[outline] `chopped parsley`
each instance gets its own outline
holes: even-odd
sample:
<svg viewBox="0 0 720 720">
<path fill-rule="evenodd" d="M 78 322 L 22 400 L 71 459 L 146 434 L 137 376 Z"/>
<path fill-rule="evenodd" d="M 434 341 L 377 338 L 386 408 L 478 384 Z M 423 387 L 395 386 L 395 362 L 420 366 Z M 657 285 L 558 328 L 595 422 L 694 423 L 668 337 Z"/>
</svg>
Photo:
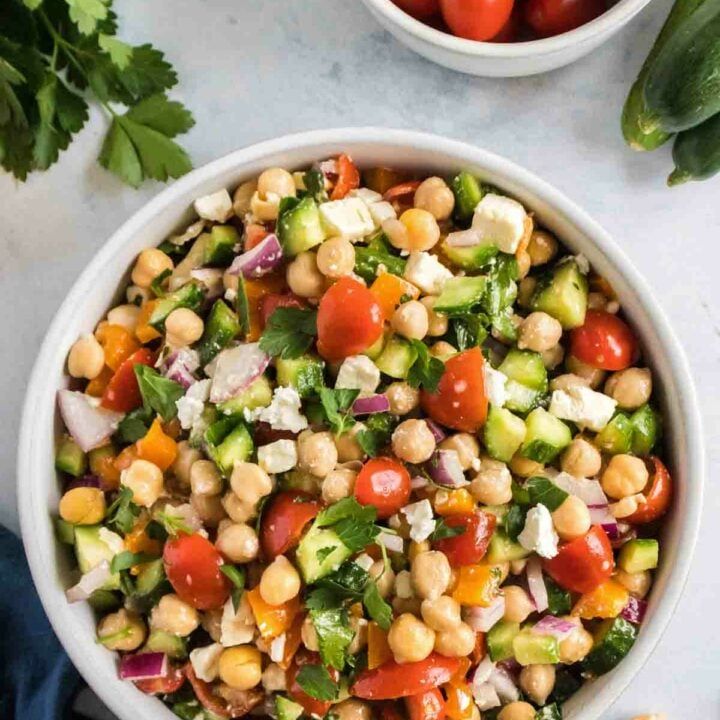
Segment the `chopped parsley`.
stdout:
<svg viewBox="0 0 720 720">
<path fill-rule="evenodd" d="M 317 311 L 290 307 L 279 307 L 269 317 L 266 328 L 260 338 L 260 348 L 269 355 L 275 357 L 279 356 L 285 359 L 295 359 L 304 354 L 311 346 L 317 333 Z"/>
<path fill-rule="evenodd" d="M 329 609 L 311 610 L 310 615 L 312 622 L 318 637 L 319 650 L 323 663 L 339 670 L 344 669 L 348 648 L 354 638 L 354 633 L 349 624 L 347 611 L 343 608 L 333 608 Z"/>
<path fill-rule="evenodd" d="M 143 401 L 143 405 L 146 410 L 152 409 L 160 415 L 166 423 L 175 418 L 177 414 L 176 402 L 185 395 L 185 389 L 178 383 L 164 377 L 151 367 L 136 363 L 134 370 Z"/>
<path fill-rule="evenodd" d="M 340 435 L 346 432 L 355 424 L 355 420 L 351 413 L 352 404 L 359 394 L 359 390 L 353 389 L 332 389 L 325 387 L 321 387 L 317 389 L 325 420 L 335 434 Z"/>
<path fill-rule="evenodd" d="M 436 522 L 435 528 L 429 538 L 430 542 L 433 542 L 458 536 L 465 532 L 466 527 L 462 525 L 458 526 L 451 526 L 447 525 L 444 519 L 440 518 Z"/>
<path fill-rule="evenodd" d="M 318 700 L 329 701 L 337 699 L 339 691 L 339 686 L 331 677 L 328 670 L 324 665 L 306 664 L 301 667 L 295 679 L 297 683 L 307 695 Z"/>
<path fill-rule="evenodd" d="M 126 570 L 136 565 L 139 565 L 157 559 L 157 556 L 152 555 L 145 553 L 136 553 L 126 550 L 115 555 L 110 564 L 110 572 L 114 574 L 122 570 Z"/>
<path fill-rule="evenodd" d="M 136 519 L 140 513 L 140 508 L 132 502 L 133 494 L 132 490 L 125 486 L 121 486 L 119 490 L 118 495 L 108 509 L 105 521 L 107 525 L 121 533 L 126 534 L 130 532 L 135 523 Z"/>
<path fill-rule="evenodd" d="M 408 372 L 407 382 L 414 388 L 422 387 L 430 392 L 434 392 L 436 390 L 444 371 L 444 364 L 441 360 L 430 355 L 428 347 L 421 340 L 409 340 L 416 354 L 415 359 Z"/>
<path fill-rule="evenodd" d="M 568 498 L 568 493 L 560 488 L 545 477 L 536 476 L 529 479 L 524 486 L 527 491 L 531 505 L 544 504 L 550 512 L 554 511 Z"/>
<path fill-rule="evenodd" d="M 234 611 L 237 613 L 242 595 L 244 591 L 246 582 L 246 573 L 244 568 L 228 564 L 224 564 L 220 566 L 220 570 L 231 582 L 233 586 L 231 593 L 231 598 Z"/>
</svg>

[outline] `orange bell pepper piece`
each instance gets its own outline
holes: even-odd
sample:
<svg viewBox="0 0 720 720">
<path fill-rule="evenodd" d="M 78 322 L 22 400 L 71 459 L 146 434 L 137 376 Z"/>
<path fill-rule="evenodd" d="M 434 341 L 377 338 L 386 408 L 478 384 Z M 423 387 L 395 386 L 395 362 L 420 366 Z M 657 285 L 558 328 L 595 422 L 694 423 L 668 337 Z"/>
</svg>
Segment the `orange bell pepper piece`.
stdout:
<svg viewBox="0 0 720 720">
<path fill-rule="evenodd" d="M 136 442 L 137 454 L 140 459 L 146 460 L 155 464 L 163 471 L 167 470 L 173 463 L 176 459 L 178 450 L 176 441 L 164 433 L 160 420 L 156 417 L 146 435 Z"/>
<path fill-rule="evenodd" d="M 105 364 L 115 372 L 126 359 L 140 348 L 139 344 L 128 329 L 120 325 L 103 323 L 98 327 L 95 334 L 98 341 L 103 348 L 105 356 Z"/>
<path fill-rule="evenodd" d="M 476 564 L 459 567 L 457 584 L 451 596 L 462 605 L 488 607 L 496 596 L 499 584 L 500 576 L 496 569 L 489 565 Z"/>
<path fill-rule="evenodd" d="M 106 445 L 91 451 L 88 457 L 90 472 L 100 478 L 101 488 L 105 491 L 115 490 L 119 487 L 120 479 L 120 472 L 115 465 L 116 454 L 112 445 Z"/>
<path fill-rule="evenodd" d="M 343 198 L 352 190 L 360 186 L 360 175 L 359 171 L 349 155 L 341 154 L 336 160 L 338 176 L 334 187 L 330 196 L 331 200 L 338 200 Z"/>
<path fill-rule="evenodd" d="M 383 273 L 374 280 L 370 288 L 371 292 L 375 297 L 382 309 L 385 319 L 390 319 L 403 296 L 408 296 L 415 300 L 419 295 L 419 290 L 403 279 L 390 273 Z"/>
<path fill-rule="evenodd" d="M 246 335 L 246 341 L 253 342 L 258 340 L 263 330 L 262 324 L 261 305 L 263 297 L 270 294 L 283 292 L 286 287 L 286 283 L 284 275 L 274 273 L 256 280 L 245 280 L 245 289 L 248 300 L 248 308 L 249 322 L 250 326 Z"/>
<path fill-rule="evenodd" d="M 472 692 L 468 684 L 464 679 L 454 679 L 444 686 L 446 697 L 446 717 L 450 720 L 470 720 L 473 715 L 474 702 Z"/>
<path fill-rule="evenodd" d="M 372 621 L 368 625 L 368 670 L 374 669 L 382 665 L 392 658 L 392 652 L 388 643 L 387 634 L 376 622 Z"/>
<path fill-rule="evenodd" d="M 294 657 L 300 646 L 302 641 L 301 636 L 301 631 L 305 616 L 303 613 L 298 613 L 289 629 L 287 630 L 282 661 L 278 663 L 283 670 L 287 670 L 290 666 Z"/>
<path fill-rule="evenodd" d="M 147 343 L 162 336 L 161 333 L 149 324 L 149 320 L 157 304 L 157 300 L 149 300 L 141 306 L 135 331 L 135 335 L 140 342 Z"/>
<path fill-rule="evenodd" d="M 435 512 L 442 516 L 456 515 L 458 514 L 467 515 L 473 513 L 475 509 L 475 502 L 472 496 L 466 488 L 460 488 L 448 491 L 443 489 L 438 490 L 434 498 L 434 506 Z"/>
<path fill-rule="evenodd" d="M 627 589 L 614 580 L 609 579 L 590 592 L 583 594 L 573 608 L 571 614 L 584 619 L 603 618 L 613 618 L 618 616 L 626 606 L 630 597 Z"/>
<path fill-rule="evenodd" d="M 254 615 L 257 626 L 262 638 L 266 640 L 271 640 L 288 631 L 300 609 L 300 602 L 297 596 L 283 605 L 275 606 L 270 605 L 263 600 L 260 594 L 259 586 L 245 593 Z"/>
<path fill-rule="evenodd" d="M 97 377 L 89 381 L 85 389 L 85 393 L 94 397 L 102 397 L 108 384 L 112 378 L 114 373 L 112 369 L 106 365 Z"/>
<path fill-rule="evenodd" d="M 478 665 L 487 653 L 486 634 L 482 632 L 476 632 L 475 639 L 475 646 L 472 652 L 471 659 L 473 665 Z"/>
</svg>

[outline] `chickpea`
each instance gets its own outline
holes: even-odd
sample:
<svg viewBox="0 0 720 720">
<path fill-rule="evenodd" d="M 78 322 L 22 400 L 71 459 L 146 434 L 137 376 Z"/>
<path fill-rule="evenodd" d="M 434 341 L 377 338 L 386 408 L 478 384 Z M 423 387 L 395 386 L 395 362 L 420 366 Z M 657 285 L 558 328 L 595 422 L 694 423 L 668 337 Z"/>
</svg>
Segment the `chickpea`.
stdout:
<svg viewBox="0 0 720 720">
<path fill-rule="evenodd" d="M 386 389 L 385 394 L 388 399 L 390 406 L 390 412 L 397 415 L 404 415 L 413 411 L 419 404 L 419 390 L 412 387 L 406 382 L 393 382 Z"/>
<path fill-rule="evenodd" d="M 569 541 L 582 536 L 588 532 L 591 526 L 591 521 L 589 509 L 582 499 L 573 495 L 569 495 L 557 509 L 551 513 L 554 526 L 559 536 L 562 540 Z"/>
<path fill-rule="evenodd" d="M 528 349 L 537 352 L 543 352 L 557 345 L 562 337 L 562 327 L 559 321 L 546 313 L 537 311 L 530 314 L 522 321 L 519 331 L 517 345 L 519 349 Z"/>
<path fill-rule="evenodd" d="M 384 598 L 388 596 L 394 587 L 396 577 L 394 572 L 388 564 L 387 568 L 383 560 L 376 560 L 371 566 L 368 572 L 370 576 L 376 583 L 379 594 Z"/>
<path fill-rule="evenodd" d="M 190 475 L 189 479 L 192 492 L 199 495 L 217 495 L 221 493 L 223 488 L 223 481 L 219 471 L 215 463 L 209 460 L 202 459 L 197 461 L 190 467 Z"/>
<path fill-rule="evenodd" d="M 597 475 L 600 471 L 602 463 L 601 454 L 594 445 L 584 438 L 577 436 L 563 452 L 560 459 L 560 464 L 563 471 L 580 478 L 588 478 Z"/>
<path fill-rule="evenodd" d="M 395 310 L 391 319 L 391 327 L 396 333 L 409 339 L 414 339 L 421 340 L 427 334 L 429 327 L 429 321 L 428 312 L 425 306 L 420 302 L 415 300 L 411 300 L 403 303 Z"/>
<path fill-rule="evenodd" d="M 419 554 L 412 563 L 411 570 L 411 580 L 416 595 L 423 599 L 437 600 L 447 589 L 451 579 L 451 570 L 449 562 L 445 554 L 439 551 L 427 551 Z"/>
<path fill-rule="evenodd" d="M 301 629 L 301 638 L 304 645 L 307 649 L 313 652 L 317 652 L 319 649 L 319 643 L 317 634 L 314 625 L 310 616 L 308 615 L 303 622 Z"/>
<path fill-rule="evenodd" d="M 606 375 L 605 371 L 593 367 L 584 363 L 570 354 L 566 359 L 566 367 L 570 372 L 583 378 L 587 381 L 590 387 L 594 389 L 598 387 L 603 381 Z"/>
<path fill-rule="evenodd" d="M 639 599 L 643 599 L 649 591 L 652 583 L 652 577 L 650 571 L 645 571 L 634 573 L 629 573 L 617 568 L 613 577 L 618 582 L 630 592 L 630 594 Z"/>
<path fill-rule="evenodd" d="M 338 436 L 333 437 L 333 441 L 337 450 L 338 462 L 342 463 L 364 459 L 365 453 L 357 438 L 359 434 L 366 428 L 362 423 L 357 423 L 347 432 L 345 432 Z"/>
<path fill-rule="evenodd" d="M 516 453 L 511 460 L 509 466 L 512 473 L 520 476 L 526 478 L 541 474 L 544 468 L 542 464 L 524 457 L 518 453 Z"/>
<path fill-rule="evenodd" d="M 341 237 L 337 237 L 328 239 L 319 246 L 316 261 L 318 270 L 326 277 L 333 278 L 338 278 L 352 274 L 355 263 L 355 252 L 354 247 L 350 241 Z"/>
<path fill-rule="evenodd" d="M 264 200 L 272 195 L 278 196 L 280 198 L 289 196 L 296 197 L 296 191 L 295 183 L 292 176 L 287 170 L 278 167 L 268 169 L 261 173 L 257 182 L 257 191 Z"/>
<path fill-rule="evenodd" d="M 256 505 L 248 503 L 240 499 L 234 492 L 230 491 L 225 494 L 222 499 L 222 506 L 232 521 L 239 523 L 244 523 L 252 519 L 256 516 Z"/>
<path fill-rule="evenodd" d="M 174 594 L 169 594 L 161 597 L 158 603 L 152 610 L 150 618 L 150 625 L 153 629 L 162 631 L 182 637 L 189 635 L 199 626 L 200 620 L 197 610 Z"/>
<path fill-rule="evenodd" d="M 416 662 L 423 660 L 429 656 L 433 649 L 435 641 L 435 632 L 429 628 L 412 614 L 404 613 L 394 620 L 388 634 L 388 643 L 393 654 L 395 661 L 399 663 Z"/>
<path fill-rule="evenodd" d="M 602 475 L 601 482 L 602 487 L 606 494 L 615 499 L 619 499 L 642 492 L 648 482 L 649 474 L 643 459 L 625 454 L 619 454 L 612 457 Z"/>
<path fill-rule="evenodd" d="M 69 374 L 75 378 L 83 378 L 91 380 L 97 377 L 101 372 L 105 365 L 105 358 L 103 348 L 93 334 L 86 334 L 76 341 L 73 345 L 69 353 L 67 362 Z"/>
<path fill-rule="evenodd" d="M 566 373 L 553 378 L 550 382 L 549 387 L 551 391 L 562 390 L 568 390 L 574 387 L 589 387 L 590 385 L 589 381 L 585 378 L 571 373 Z"/>
<path fill-rule="evenodd" d="M 202 627 L 208 634 L 214 642 L 220 642 L 221 634 L 221 627 L 223 611 L 222 608 L 200 612 L 200 622 Z"/>
<path fill-rule="evenodd" d="M 369 704 L 354 698 L 349 698 L 339 703 L 335 704 L 332 708 L 333 715 L 337 716 L 338 720 L 372 720 L 373 715 Z"/>
<path fill-rule="evenodd" d="M 297 443 L 298 457 L 298 468 L 307 471 L 316 477 L 323 478 L 329 474 L 335 467 L 338 461 L 338 452 L 330 432 L 314 432 L 308 430 L 301 433 L 298 437 Z"/>
<path fill-rule="evenodd" d="M 259 542 L 255 530 L 250 526 L 244 523 L 237 523 L 229 522 L 218 533 L 215 545 L 224 556 L 234 563 L 247 563 L 256 559 L 259 551 Z"/>
<path fill-rule="evenodd" d="M 480 470 L 470 484 L 469 490 L 475 500 L 486 505 L 495 505 L 507 503 L 512 499 L 512 476 L 505 463 L 488 458 L 483 458 Z"/>
<path fill-rule="evenodd" d="M 352 495 L 357 473 L 347 468 L 336 468 L 329 473 L 322 482 L 322 490 L 321 488 L 322 499 L 329 505 Z"/>
<path fill-rule="evenodd" d="M 498 715 L 498 720 L 534 720 L 536 712 L 533 706 L 526 702 L 516 701 L 504 706 Z"/>
<path fill-rule="evenodd" d="M 194 463 L 202 459 L 202 453 L 197 449 L 191 447 L 188 441 L 180 441 L 177 446 L 177 453 L 176 458 L 171 468 L 175 477 L 179 482 L 183 489 L 187 489 L 190 485 L 190 477 L 191 469 Z"/>
<path fill-rule="evenodd" d="M 425 307 L 428 313 L 428 328 L 427 335 L 434 337 L 438 337 L 443 335 L 447 332 L 449 322 L 447 316 L 440 313 L 435 312 L 433 308 L 437 300 L 437 296 L 425 296 L 420 301 Z"/>
<path fill-rule="evenodd" d="M 418 542 L 416 541 L 411 541 L 409 547 L 407 555 L 410 562 L 412 563 L 418 555 L 422 553 L 427 552 L 431 549 L 430 543 L 426 540 Z"/>
<path fill-rule="evenodd" d="M 559 246 L 555 237 L 546 231 L 537 229 L 533 231 L 527 248 L 527 251 L 530 256 L 532 266 L 542 265 L 551 261 L 556 254 Z"/>
<path fill-rule="evenodd" d="M 280 198 L 274 194 L 269 198 L 262 198 L 257 191 L 252 196 L 250 202 L 250 210 L 254 219 L 261 223 L 269 222 L 277 220 L 279 209 Z"/>
<path fill-rule="evenodd" d="M 475 646 L 475 633 L 466 623 L 462 622 L 455 627 L 446 631 L 438 632 L 435 639 L 434 650 L 445 657 L 464 657 L 472 653 Z"/>
<path fill-rule="evenodd" d="M 257 190 L 257 182 L 253 180 L 242 183 L 237 187 L 233 195 L 233 211 L 236 216 L 242 218 L 251 211 L 251 201 L 253 196 Z"/>
<path fill-rule="evenodd" d="M 447 594 L 434 599 L 424 599 L 421 605 L 421 612 L 423 620 L 426 625 L 437 632 L 446 632 L 451 630 L 461 624 L 461 609 L 459 603 Z"/>
<path fill-rule="evenodd" d="M 140 616 L 123 608 L 115 612 L 107 615 L 98 623 L 97 636 L 102 645 L 110 650 L 129 651 L 135 650 L 142 645 L 145 640 L 147 633 L 145 624 Z"/>
<path fill-rule="evenodd" d="M 131 333 L 135 332 L 137 326 L 140 310 L 136 305 L 130 304 L 123 304 L 110 310 L 107 315 L 107 320 L 109 324 L 119 325 L 128 329 Z"/>
<path fill-rule="evenodd" d="M 202 495 L 190 494 L 190 503 L 193 508 L 204 525 L 208 527 L 217 527 L 220 522 L 228 516 L 223 505 L 222 499 L 220 495 Z"/>
<path fill-rule="evenodd" d="M 411 578 L 411 572 L 407 570 L 402 570 L 396 574 L 394 589 L 395 587 L 395 594 L 397 597 L 405 599 L 414 597 L 414 591 Z"/>
<path fill-rule="evenodd" d="M 417 188 L 414 195 L 414 207 L 428 211 L 438 221 L 448 220 L 454 208 L 455 202 L 454 194 L 443 179 L 439 177 L 431 177 L 424 180 Z"/>
<path fill-rule="evenodd" d="M 401 250 L 409 250 L 409 234 L 407 228 L 401 221 L 396 218 L 387 218 L 382 223 L 382 229 L 388 238 L 392 246 Z"/>
<path fill-rule="evenodd" d="M 286 689 L 286 678 L 285 671 L 277 663 L 271 662 L 262 673 L 261 682 L 264 689 L 267 693 L 283 691 Z"/>
<path fill-rule="evenodd" d="M 531 300 L 537 285 L 537 280 L 533 277 L 523 277 L 518 286 L 518 290 L 517 301 L 519 306 L 523 308 L 529 308 Z"/>
<path fill-rule="evenodd" d="M 534 702 L 539 705 L 544 705 L 555 685 L 556 667 L 551 664 L 535 664 L 526 666 L 521 670 L 520 677 L 520 686 L 527 696 Z"/>
<path fill-rule="evenodd" d="M 593 646 L 593 636 L 578 622 L 578 627 L 559 644 L 559 658 L 562 663 L 571 664 L 580 661 L 585 658 Z"/>
<path fill-rule="evenodd" d="M 166 339 L 169 345 L 179 347 L 191 345 L 200 339 L 203 334 L 204 328 L 204 322 L 197 314 L 188 308 L 177 308 L 170 313 L 165 321 Z"/>
<path fill-rule="evenodd" d="M 261 656 L 259 649 L 249 645 L 240 645 L 224 649 L 219 660 L 219 675 L 222 681 L 232 688 L 239 690 L 248 690 L 256 686 L 260 683 L 262 675 Z"/>
<path fill-rule="evenodd" d="M 415 464 L 428 460 L 434 452 L 436 443 L 433 435 L 424 420 L 409 419 L 404 421 L 397 426 L 392 435 L 392 448 L 395 455 L 403 461 Z"/>
<path fill-rule="evenodd" d="M 525 590 L 518 586 L 510 585 L 503 588 L 505 603 L 504 619 L 511 622 L 524 622 L 531 613 L 535 611 L 535 605 Z"/>
<path fill-rule="evenodd" d="M 64 493 L 59 504 L 59 513 L 61 518 L 67 522 L 76 525 L 91 525 L 101 522 L 105 515 L 106 505 L 104 494 L 100 489 L 92 487 L 75 487 Z"/>
<path fill-rule="evenodd" d="M 468 433 L 456 433 L 443 440 L 439 445 L 439 449 L 447 449 L 454 450 L 457 454 L 461 466 L 464 471 L 468 470 L 474 466 L 479 458 L 479 444 L 476 438 L 472 435 Z"/>
<path fill-rule="evenodd" d="M 434 216 L 426 210 L 415 208 L 404 211 L 400 218 L 400 222 L 405 228 L 407 232 L 407 245 L 404 249 L 412 251 L 426 251 L 430 249 L 437 243 L 440 238 L 440 229 Z"/>
<path fill-rule="evenodd" d="M 324 293 L 326 285 L 324 276 L 318 268 L 316 254 L 306 251 L 298 254 L 287 267 L 286 274 L 286 280 L 291 291 L 300 297 L 307 298 L 319 297 Z"/>
<path fill-rule="evenodd" d="M 421 600 L 415 597 L 406 598 L 396 597 L 392 599 L 391 604 L 394 614 L 397 616 L 408 613 L 415 616 L 420 616 Z"/>
<path fill-rule="evenodd" d="M 139 459 L 133 461 L 129 467 L 121 473 L 121 484 L 131 489 L 133 493 L 133 502 L 144 507 L 149 507 L 155 503 L 164 491 L 163 474 L 158 466 L 146 460 Z"/>
<path fill-rule="evenodd" d="M 456 348 L 446 341 L 439 341 L 430 347 L 430 354 L 434 357 L 444 360 L 454 355 L 458 352 Z"/>
<path fill-rule="evenodd" d="M 230 484 L 233 491 L 238 498 L 245 503 L 254 507 L 263 496 L 269 495 L 273 488 L 273 484 L 268 474 L 258 465 L 254 463 L 244 462 L 236 462 L 233 469 L 230 480 Z"/>
<path fill-rule="evenodd" d="M 516 253 L 516 262 L 518 269 L 518 278 L 523 279 L 527 276 L 531 268 L 531 258 L 528 252 L 519 248 Z"/>
<path fill-rule="evenodd" d="M 619 407 L 628 410 L 636 409 L 648 402 L 652 392 L 652 376 L 649 368 L 638 368 L 633 367 L 614 373 L 606 381 L 604 389 L 605 393 L 617 401 Z"/>
<path fill-rule="evenodd" d="M 293 565 L 283 555 L 279 555 L 264 571 L 261 578 L 259 587 L 260 595 L 265 602 L 274 606 L 279 606 L 297 596 L 300 590 L 301 583 L 299 574 Z"/>
<path fill-rule="evenodd" d="M 147 288 L 142 288 L 136 285 L 130 285 L 126 291 L 126 298 L 128 302 L 134 305 L 139 306 L 152 299 L 151 291 Z"/>
<path fill-rule="evenodd" d="M 167 270 L 172 271 L 174 266 L 172 260 L 167 254 L 156 248 L 150 248 L 142 251 L 139 255 L 131 275 L 132 282 L 136 285 L 142 288 L 149 288 L 154 279 Z"/>
<path fill-rule="evenodd" d="M 541 353 L 542 360 L 544 365 L 547 370 L 553 370 L 561 364 L 564 358 L 565 350 L 561 344 L 558 344 L 542 352 Z"/>
</svg>

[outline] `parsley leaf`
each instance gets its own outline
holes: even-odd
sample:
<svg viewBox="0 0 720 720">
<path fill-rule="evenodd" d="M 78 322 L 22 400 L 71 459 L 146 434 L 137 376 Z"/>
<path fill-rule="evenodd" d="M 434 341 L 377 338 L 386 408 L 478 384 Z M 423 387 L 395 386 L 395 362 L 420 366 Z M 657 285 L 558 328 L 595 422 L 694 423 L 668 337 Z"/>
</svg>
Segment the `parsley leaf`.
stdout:
<svg viewBox="0 0 720 720">
<path fill-rule="evenodd" d="M 98 44 L 101 49 L 107 52 L 113 64 L 120 70 L 126 69 L 132 60 L 133 52 L 133 48 L 127 44 L 110 35 L 100 33 L 98 36 Z"/>
<path fill-rule="evenodd" d="M 194 533 L 194 529 L 187 524 L 185 518 L 179 514 L 174 514 L 168 511 L 155 512 L 153 516 L 154 520 L 161 524 L 166 533 L 170 536 L 175 536 L 181 533 L 190 535 Z M 165 507 L 169 509 L 170 506 Z"/>
<path fill-rule="evenodd" d="M 82 34 L 87 35 L 93 34 L 97 30 L 98 22 L 106 18 L 108 13 L 107 0 L 66 0 L 69 7 L 69 17 L 75 23 Z"/>
<path fill-rule="evenodd" d="M 528 493 L 531 505 L 544 504 L 550 512 L 555 511 L 564 501 L 568 497 L 568 493 L 560 488 L 545 477 L 536 476 L 529 479 L 524 486 Z"/>
<path fill-rule="evenodd" d="M 246 581 L 246 573 L 244 568 L 228 564 L 224 564 L 220 566 L 220 571 L 232 582 L 233 586 L 231 593 L 231 598 L 234 611 L 237 612 L 245 587 Z"/>
<path fill-rule="evenodd" d="M 148 44 L 144 44 L 133 48 L 131 62 L 120 75 L 120 81 L 129 93 L 137 99 L 142 99 L 171 88 L 177 83 L 177 75 L 170 64 L 165 60 L 162 52 Z"/>
<path fill-rule="evenodd" d="M 314 168 L 305 172 L 303 176 L 303 182 L 308 193 L 311 196 L 319 203 L 325 202 L 329 199 L 325 187 L 325 178 L 323 172 Z"/>
<path fill-rule="evenodd" d="M 354 498 L 350 497 L 339 501 L 321 512 L 316 519 L 316 526 L 321 527 L 332 526 L 333 530 L 351 552 L 358 552 L 371 543 L 380 532 L 381 528 L 374 524 L 376 516 L 376 509 L 371 506 L 361 506 Z"/>
<path fill-rule="evenodd" d="M 545 575 L 544 579 L 548 597 L 548 611 L 551 615 L 560 616 L 569 614 L 571 610 L 572 604 L 570 593 L 561 588 L 550 578 Z"/>
<path fill-rule="evenodd" d="M 374 581 L 370 581 L 367 585 L 363 597 L 363 603 L 370 617 L 384 630 L 389 630 L 392 620 L 393 615 L 391 606 L 381 597 L 377 585 Z"/>
<path fill-rule="evenodd" d="M 488 334 L 487 326 L 490 324 L 489 318 L 485 315 L 481 313 L 469 313 L 456 316 L 450 319 L 451 332 L 449 334 L 449 341 L 461 351 L 477 346 L 481 346 Z"/>
<path fill-rule="evenodd" d="M 147 434 L 154 414 L 151 410 L 144 407 L 140 407 L 128 413 L 120 422 L 117 429 L 117 434 L 120 440 L 124 443 L 129 444 L 133 443 L 142 438 Z"/>
<path fill-rule="evenodd" d="M 535 720 L 562 720 L 562 712 L 560 706 L 556 703 L 544 706 L 538 710 L 535 715 Z"/>
<path fill-rule="evenodd" d="M 523 531 L 527 513 L 527 509 L 519 505 L 512 505 L 503 518 L 502 523 L 504 529 L 507 535 L 513 542 L 517 542 L 517 537 Z"/>
<path fill-rule="evenodd" d="M 355 420 L 351 413 L 351 408 L 353 403 L 359 394 L 359 390 L 351 389 L 332 389 L 324 387 L 318 389 L 318 392 L 325 416 L 326 421 L 336 435 L 340 435 L 347 431 L 355 424 Z"/>
<path fill-rule="evenodd" d="M 176 402 L 185 394 L 185 390 L 180 384 L 162 376 L 151 367 L 137 363 L 134 368 L 145 409 L 151 408 L 161 416 L 164 421 L 169 421 L 176 417 L 177 413 Z"/>
<path fill-rule="evenodd" d="M 312 344 L 317 332 L 317 311 L 289 307 L 276 309 L 269 318 L 267 325 L 260 339 L 260 348 L 272 357 L 279 356 L 285 359 L 292 359 L 297 358 L 304 354 Z"/>
<path fill-rule="evenodd" d="M 310 616 L 317 635 L 320 653 L 323 663 L 339 670 L 344 668 L 348 645 L 353 641 L 354 633 L 349 625 L 347 611 L 341 608 L 336 609 L 312 610 Z"/>
<path fill-rule="evenodd" d="M 136 518 L 140 515 L 140 508 L 132 502 L 133 494 L 132 490 L 125 486 L 121 486 L 117 497 L 108 508 L 105 520 L 106 524 L 121 533 L 126 534 L 131 530 L 135 523 Z"/>
<path fill-rule="evenodd" d="M 315 521 L 316 527 L 327 527 L 333 525 L 342 520 L 353 518 L 365 522 L 374 523 L 377 516 L 377 511 L 373 506 L 367 505 L 366 506 L 360 505 L 354 497 L 347 497 L 331 505 L 319 513 Z"/>
<path fill-rule="evenodd" d="M 296 677 L 296 681 L 307 695 L 318 700 L 328 701 L 337 699 L 339 691 L 339 687 L 337 683 L 333 681 L 327 669 L 324 665 L 307 664 L 301 667 Z"/>
<path fill-rule="evenodd" d="M 317 581 L 317 585 L 331 590 L 344 598 L 350 598 L 356 600 L 361 598 L 364 589 L 369 579 L 369 574 L 361 567 L 356 563 L 352 561 L 346 561 L 335 571 Z"/>
<path fill-rule="evenodd" d="M 126 550 L 115 555 L 110 564 L 110 572 L 113 574 L 122 570 L 126 570 L 136 565 L 138 565 L 157 559 L 157 556 L 152 555 L 145 553 L 136 553 Z"/>
<path fill-rule="evenodd" d="M 244 278 L 241 273 L 238 277 L 238 286 L 235 304 L 240 328 L 239 332 L 243 335 L 247 335 L 250 330 L 250 316 L 249 303 Z"/>
<path fill-rule="evenodd" d="M 455 526 L 448 526 L 444 519 L 440 518 L 436 522 L 435 528 L 429 537 L 430 542 L 433 542 L 458 536 L 465 532 L 465 528 L 463 525 Z"/>
<path fill-rule="evenodd" d="M 317 563 L 323 563 L 328 556 L 334 552 L 336 548 L 332 546 L 328 546 L 320 548 L 316 551 Z"/>
<path fill-rule="evenodd" d="M 380 269 L 380 265 L 384 267 L 385 271 L 402 277 L 406 263 L 405 259 L 392 253 L 391 246 L 382 230 L 370 239 L 366 246 L 355 246 L 355 272 L 370 284 L 376 277 Z"/>
<path fill-rule="evenodd" d="M 409 340 L 416 353 L 416 358 L 409 370 L 408 374 L 407 381 L 411 386 L 417 388 L 421 386 L 430 392 L 434 392 L 436 390 L 444 371 L 444 365 L 442 361 L 430 355 L 428 347 L 422 341 L 416 340 Z"/>
<path fill-rule="evenodd" d="M 308 610 L 325 610 L 339 607 L 344 599 L 342 593 L 335 592 L 331 587 L 320 586 L 315 588 L 306 595 L 305 605 Z"/>
<path fill-rule="evenodd" d="M 487 275 L 488 282 L 482 302 L 483 307 L 491 318 L 512 305 L 517 295 L 517 286 L 516 281 L 519 275 L 517 263 L 513 255 L 499 253 L 494 259 Z"/>
<path fill-rule="evenodd" d="M 357 440 L 364 452 L 371 457 L 375 457 L 383 447 L 389 443 L 394 429 L 397 423 L 395 418 L 390 413 L 377 413 L 370 416 L 365 423 L 365 428 L 357 434 Z"/>
<path fill-rule="evenodd" d="M 186 132 L 194 126 L 194 120 L 191 113 L 179 102 L 170 100 L 163 94 L 156 94 L 145 98 L 136 104 L 128 111 L 127 116 L 134 121 L 157 131 L 170 138 Z"/>
</svg>

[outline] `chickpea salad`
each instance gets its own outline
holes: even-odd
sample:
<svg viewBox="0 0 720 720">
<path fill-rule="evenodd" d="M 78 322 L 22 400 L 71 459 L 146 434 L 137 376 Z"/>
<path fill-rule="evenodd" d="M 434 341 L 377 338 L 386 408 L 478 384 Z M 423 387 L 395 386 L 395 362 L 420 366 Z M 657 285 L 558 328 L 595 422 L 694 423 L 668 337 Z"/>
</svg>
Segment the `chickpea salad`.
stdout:
<svg viewBox="0 0 720 720">
<path fill-rule="evenodd" d="M 290 720 L 303 716 L 339 720 L 560 720 L 563 702 L 585 682 L 611 670 L 629 653 L 642 622 L 659 554 L 659 521 L 671 504 L 672 479 L 659 456 L 660 416 L 653 403 L 652 376 L 609 284 L 536 222 L 520 203 L 466 171 L 449 178 L 415 176 L 385 168 L 358 169 L 346 154 L 297 172 L 272 167 L 233 191 L 221 190 L 195 200 L 196 219 L 189 227 L 137 256 L 124 302 L 111 309 L 93 332 L 77 339 L 68 356 L 69 385 L 57 395 L 64 428 L 55 459 L 63 486 L 56 531 L 78 560 L 78 582 L 67 590 L 68 602 L 88 601 L 98 614 L 97 642 L 118 653 L 119 677 L 159 697 L 184 720 L 215 720 L 252 714 Z"/>
</svg>

